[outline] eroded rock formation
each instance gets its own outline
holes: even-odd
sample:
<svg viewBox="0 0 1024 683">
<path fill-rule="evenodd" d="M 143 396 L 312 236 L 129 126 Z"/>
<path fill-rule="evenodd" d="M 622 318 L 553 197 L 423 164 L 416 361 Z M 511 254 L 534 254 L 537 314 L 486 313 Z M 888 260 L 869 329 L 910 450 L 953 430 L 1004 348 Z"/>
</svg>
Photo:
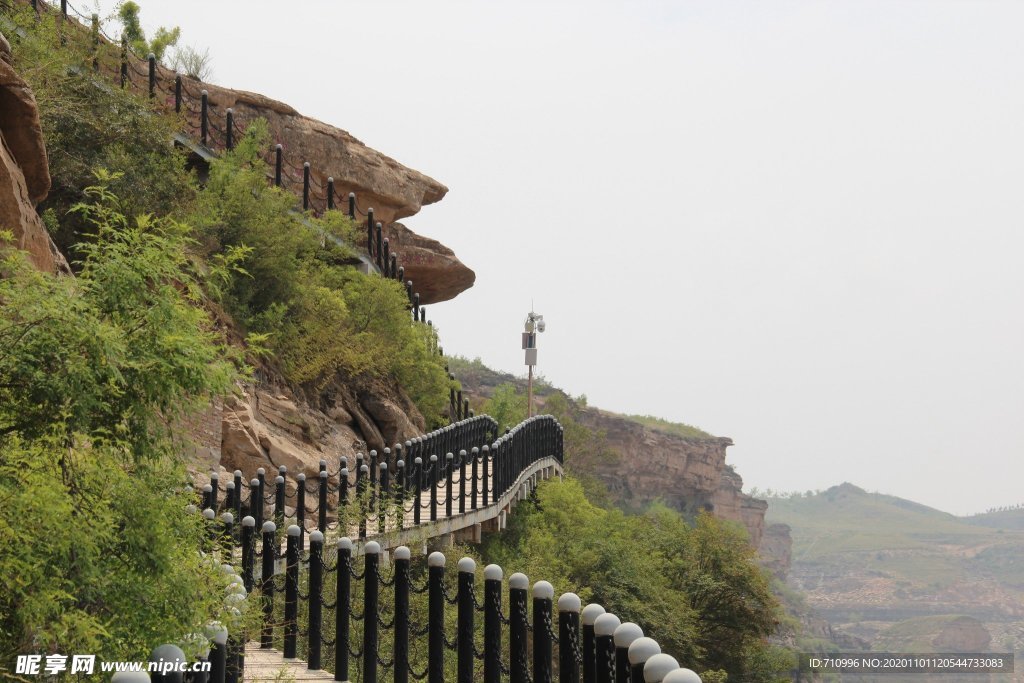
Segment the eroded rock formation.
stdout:
<svg viewBox="0 0 1024 683">
<path fill-rule="evenodd" d="M 6 39 L 0 33 L 0 229 L 11 232 L 17 245 L 26 251 L 31 262 L 39 269 L 48 272 L 69 272 L 67 263 L 51 241 L 47 231 L 35 208 L 46 196 L 50 188 L 48 162 L 35 98 L 29 86 L 16 73 L 12 64 L 10 48 Z"/>
<path fill-rule="evenodd" d="M 236 469 L 241 470 L 248 482 L 261 466 L 270 474 L 282 465 L 288 468 L 290 487 L 297 474 L 304 473 L 311 481 L 318 476 L 320 459 L 328 460 L 330 472 L 338 472 L 340 456 L 347 456 L 352 464 L 357 452 L 367 453 L 371 448 L 382 452 L 384 448 L 421 434 L 425 431 L 425 420 L 402 390 L 374 381 L 343 381 L 339 378 L 317 397 L 308 397 L 294 392 L 282 384 L 271 382 L 237 387 L 236 394 L 186 426 L 197 449 L 192 461 L 197 474 L 220 470 L 225 477 Z"/>
<path fill-rule="evenodd" d="M 240 129 L 259 117 L 267 121 L 273 142 L 282 145 L 285 162 L 283 185 L 301 191 L 301 164 L 309 161 L 314 195 L 324 195 L 328 177 L 334 178 L 338 205 L 343 208 L 349 192 L 356 193 L 360 219 L 370 207 L 374 209 L 374 218 L 385 226 L 385 233 L 405 269 L 406 279 L 412 279 L 424 305 L 451 299 L 474 284 L 476 274 L 458 259 L 452 250 L 435 240 L 418 235 L 397 221 L 418 213 L 422 207 L 440 201 L 449 189 L 437 181 L 369 147 L 344 130 L 302 115 L 291 106 L 260 94 L 201 83 L 185 78 L 183 82 L 187 98 L 197 99 L 201 88 L 208 92 L 211 122 L 223 130 L 228 107 L 233 110 L 235 123 Z M 162 83 L 173 83 L 174 74 L 161 66 L 159 76 Z M 173 96 L 163 93 L 167 106 L 173 109 Z M 211 127 L 211 135 L 217 138 L 218 132 Z"/>
<path fill-rule="evenodd" d="M 685 437 L 652 428 L 619 415 L 587 407 L 576 418 L 587 426 L 602 433 L 606 444 L 620 456 L 617 461 L 599 464 L 594 472 L 621 502 L 631 507 L 640 508 L 658 500 L 689 515 L 706 509 L 720 518 L 737 522 L 745 526 L 755 549 L 760 544 L 767 504 L 742 492 L 742 479 L 726 462 L 726 448 L 734 443 L 728 437 Z"/>
</svg>

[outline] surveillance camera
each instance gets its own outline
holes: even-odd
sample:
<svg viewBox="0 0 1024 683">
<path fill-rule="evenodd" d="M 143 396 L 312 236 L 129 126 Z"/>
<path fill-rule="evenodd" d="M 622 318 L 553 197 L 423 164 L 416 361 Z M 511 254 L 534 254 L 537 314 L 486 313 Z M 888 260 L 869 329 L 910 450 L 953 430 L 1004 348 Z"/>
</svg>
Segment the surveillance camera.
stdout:
<svg viewBox="0 0 1024 683">
<path fill-rule="evenodd" d="M 543 333 L 544 332 L 546 327 L 546 323 L 542 320 L 541 319 L 538 323 L 537 327 L 538 331 Z"/>
</svg>

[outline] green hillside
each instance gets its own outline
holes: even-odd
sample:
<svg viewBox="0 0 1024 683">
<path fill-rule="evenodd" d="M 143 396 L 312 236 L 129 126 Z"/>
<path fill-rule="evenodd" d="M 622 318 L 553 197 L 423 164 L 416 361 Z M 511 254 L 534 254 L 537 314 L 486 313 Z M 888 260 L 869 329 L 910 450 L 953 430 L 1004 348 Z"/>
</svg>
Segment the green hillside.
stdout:
<svg viewBox="0 0 1024 683">
<path fill-rule="evenodd" d="M 789 583 L 806 593 L 808 603 L 842 632 L 865 639 L 877 650 L 912 646 L 924 649 L 944 624 L 973 617 L 991 636 L 991 647 L 996 650 L 1024 649 L 1024 635 L 1018 625 L 1024 621 L 1024 533 L 1018 525 L 1021 511 L 1013 510 L 964 518 L 893 496 L 869 492 L 846 482 L 822 492 L 769 497 L 767 521 L 787 524 L 792 528 L 793 548 Z"/>
<path fill-rule="evenodd" d="M 867 492 L 852 484 L 845 483 L 817 494 L 769 498 L 768 521 L 789 524 L 794 530 L 794 554 L 804 560 L 827 557 L 838 552 L 899 550 L 932 548 L 937 544 L 982 542 L 995 536 L 998 530 L 969 523 L 951 514 L 893 496 Z"/>
</svg>

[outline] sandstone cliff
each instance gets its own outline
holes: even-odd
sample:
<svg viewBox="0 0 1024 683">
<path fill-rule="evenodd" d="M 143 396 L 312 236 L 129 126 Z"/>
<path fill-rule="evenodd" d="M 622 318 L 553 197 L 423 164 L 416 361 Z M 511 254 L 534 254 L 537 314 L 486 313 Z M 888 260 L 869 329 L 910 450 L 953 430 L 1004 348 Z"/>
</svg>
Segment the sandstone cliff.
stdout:
<svg viewBox="0 0 1024 683">
<path fill-rule="evenodd" d="M 616 414 L 590 407 L 576 406 L 575 420 L 601 435 L 601 443 L 614 457 L 587 459 L 586 473 L 600 479 L 618 504 L 627 508 L 640 509 L 657 500 L 686 514 L 709 510 L 720 518 L 738 522 L 746 528 L 755 549 L 761 543 L 767 504 L 742 492 L 742 479 L 726 462 L 726 449 L 734 442 L 726 437 L 702 436 L 684 436 Z M 525 380 L 456 358 L 451 360 L 452 367 L 465 392 L 478 404 L 503 383 L 516 384 L 525 394 Z M 539 402 L 543 404 L 545 394 L 563 393 L 542 384 L 537 389 Z"/>
<path fill-rule="evenodd" d="M 630 507 L 641 508 L 657 500 L 686 514 L 708 510 L 720 518 L 740 523 L 747 529 L 753 546 L 757 548 L 761 541 L 767 504 L 742 492 L 742 479 L 726 462 L 726 448 L 734 443 L 728 437 L 684 437 L 642 424 L 623 416 L 587 407 L 577 415 L 577 419 L 586 426 L 601 433 L 608 446 L 620 456 L 616 461 L 598 465 L 594 473 L 609 489 L 620 502 Z"/>
<path fill-rule="evenodd" d="M 30 88 L 17 74 L 12 66 L 10 47 L 5 37 L 0 33 L 0 230 L 11 231 L 17 245 L 27 253 L 32 263 L 41 270 L 48 272 L 69 272 L 67 264 L 51 240 L 34 207 L 47 196 L 50 186 L 48 162 L 35 98 Z"/>
<path fill-rule="evenodd" d="M 197 102 L 201 90 L 207 90 L 210 104 L 211 136 L 216 141 L 223 142 L 227 108 L 233 109 L 235 125 L 242 129 L 251 121 L 262 118 L 267 121 L 273 142 L 282 145 L 284 160 L 283 186 L 301 193 L 302 163 L 310 162 L 311 183 L 315 197 L 325 196 L 328 176 L 334 178 L 339 207 L 343 207 L 349 192 L 356 193 L 359 218 L 370 208 L 374 208 L 374 218 L 383 224 L 384 231 L 405 270 L 406 279 L 412 280 L 424 305 L 452 299 L 475 282 L 475 273 L 458 259 L 452 250 L 433 239 L 420 236 L 397 221 L 418 213 L 423 206 L 440 201 L 449 190 L 443 184 L 369 147 L 344 130 L 301 114 L 291 106 L 260 94 L 228 88 L 183 78 L 185 98 Z M 159 97 L 168 109 L 173 109 L 174 72 L 159 66 L 158 77 L 165 89 Z M 313 206 L 323 208 L 325 199 L 314 199 Z M 144 62 L 135 66 L 144 72 Z"/>
</svg>

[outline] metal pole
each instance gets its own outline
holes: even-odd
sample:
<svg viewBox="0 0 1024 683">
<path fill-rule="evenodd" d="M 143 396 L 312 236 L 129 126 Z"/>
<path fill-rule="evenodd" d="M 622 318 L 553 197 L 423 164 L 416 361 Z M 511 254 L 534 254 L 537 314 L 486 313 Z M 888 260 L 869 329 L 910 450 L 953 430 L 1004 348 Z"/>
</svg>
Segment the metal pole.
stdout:
<svg viewBox="0 0 1024 683">
<path fill-rule="evenodd" d="M 626 622 L 617 627 L 612 635 L 615 648 L 615 677 L 616 683 L 630 683 L 630 666 L 628 654 L 629 646 L 636 640 L 643 637 L 643 631 L 636 623 Z"/>
<path fill-rule="evenodd" d="M 433 552 L 428 557 L 428 579 L 429 583 L 428 614 L 428 683 L 444 683 L 444 605 L 445 601 L 443 590 L 444 571 L 446 562 L 445 556 L 439 552 Z"/>
<path fill-rule="evenodd" d="M 422 458 L 416 457 L 414 461 L 414 501 L 413 505 L 414 525 L 419 525 L 421 521 L 421 502 L 423 481 L 422 478 Z"/>
<path fill-rule="evenodd" d="M 355 205 L 356 197 L 354 192 L 350 192 L 348 196 L 348 214 L 351 220 L 355 220 L 355 213 L 356 209 Z"/>
<path fill-rule="evenodd" d="M 474 645 L 473 641 L 475 628 L 474 621 L 475 617 L 474 598 L 473 594 L 476 563 L 470 558 L 466 557 L 459 560 L 458 565 L 457 624 L 457 683 L 473 683 L 474 663 Z"/>
<path fill-rule="evenodd" d="M 225 683 L 227 659 L 227 629 L 222 626 L 214 630 L 212 636 L 212 643 L 209 655 L 209 660 L 211 664 L 210 678 L 209 679 L 211 683 Z"/>
<path fill-rule="evenodd" d="M 605 613 L 604 607 L 593 602 L 584 607 L 581 613 L 581 619 L 583 639 L 583 683 L 596 683 L 596 670 L 594 622 L 601 615 Z"/>
<path fill-rule="evenodd" d="M 533 630 L 534 638 L 533 661 L 533 683 L 552 683 L 552 665 L 553 645 L 551 634 L 553 629 L 552 622 L 552 604 L 554 593 L 552 585 L 546 581 L 539 581 L 533 585 Z"/>
<path fill-rule="evenodd" d="M 201 120 L 200 124 L 201 134 L 201 144 L 208 147 L 208 91 L 205 89 L 201 91 Z"/>
<path fill-rule="evenodd" d="M 577 658 L 580 654 L 578 650 L 579 644 L 579 623 L 581 604 L 580 598 L 574 593 L 563 593 L 558 600 L 559 624 L 559 683 L 580 683 L 580 672 Z"/>
<path fill-rule="evenodd" d="M 306 211 L 309 209 L 310 177 L 310 162 L 304 162 L 303 167 L 303 210 Z"/>
<path fill-rule="evenodd" d="M 319 472 L 318 507 L 318 519 L 317 528 L 323 532 L 327 531 L 328 486 L 329 487 L 328 473 L 326 470 Z M 347 475 L 344 479 L 347 485 Z"/>
<path fill-rule="evenodd" d="M 351 567 L 352 541 L 346 537 L 342 537 L 337 544 L 336 594 L 335 655 L 335 681 L 349 681 L 349 676 L 350 605 L 351 593 Z"/>
<path fill-rule="evenodd" d="M 275 521 L 279 526 L 283 525 L 285 514 L 285 477 L 279 474 L 275 479 L 275 500 L 274 515 Z"/>
<path fill-rule="evenodd" d="M 607 613 L 598 616 L 594 623 L 595 647 L 595 657 L 596 679 L 597 683 L 616 683 L 616 652 L 613 638 L 615 630 L 621 623 L 618 617 L 613 614 Z"/>
<path fill-rule="evenodd" d="M 275 146 L 275 187 L 282 187 L 283 148 L 283 147 L 280 143 Z"/>
<path fill-rule="evenodd" d="M 299 549 L 298 545 L 299 529 L 297 525 L 290 525 L 287 530 L 286 554 L 284 636 L 284 658 L 293 658 L 297 657 L 297 637 L 298 629 L 297 620 L 299 568 Z"/>
<path fill-rule="evenodd" d="M 127 61 L 128 57 L 128 41 L 127 36 L 122 36 L 121 43 L 120 81 L 121 88 L 124 89 L 126 87 L 128 80 L 128 65 Z"/>
<path fill-rule="evenodd" d="M 376 541 L 369 541 L 364 548 L 364 593 L 363 626 L 363 681 L 377 681 L 378 631 L 378 612 L 379 592 L 378 573 L 380 546 Z"/>
<path fill-rule="evenodd" d="M 643 683 L 644 679 L 644 667 L 648 659 L 661 651 L 658 643 L 654 640 L 648 637 L 640 637 L 632 642 L 628 647 L 628 657 L 630 668 L 630 683 Z"/>
<path fill-rule="evenodd" d="M 244 585 L 247 593 L 253 592 L 254 572 L 255 548 L 255 519 L 251 516 L 245 516 L 242 521 L 241 541 L 242 549 L 242 576 Z"/>
<path fill-rule="evenodd" d="M 228 108 L 226 111 L 226 148 L 231 151 L 234 147 L 234 113 L 232 108 Z"/>
<path fill-rule="evenodd" d="M 409 635 L 410 625 L 409 620 L 410 564 L 411 554 L 409 548 L 405 546 L 400 546 L 394 551 L 395 565 L 395 575 L 394 584 L 395 588 L 394 617 L 394 683 L 408 683 L 409 677 Z"/>
<path fill-rule="evenodd" d="M 528 675 L 528 632 L 527 593 L 529 584 L 527 576 L 521 573 L 514 573 L 509 580 L 510 633 L 509 654 L 510 683 L 527 683 Z"/>
<path fill-rule="evenodd" d="M 334 178 L 329 176 L 327 180 L 327 209 L 332 211 L 335 207 L 334 198 Z"/>
<path fill-rule="evenodd" d="M 309 540 L 310 545 L 308 603 L 307 656 L 309 670 L 317 670 L 321 668 L 322 597 L 323 579 L 323 559 L 324 537 L 322 531 L 316 530 L 311 533 Z"/>
<path fill-rule="evenodd" d="M 99 72 L 99 57 L 98 59 L 100 42 L 99 31 L 99 19 L 98 14 L 93 13 L 92 16 L 92 28 L 93 50 L 93 69 L 95 72 Z"/>
<path fill-rule="evenodd" d="M 148 88 L 149 96 L 151 99 L 155 97 L 156 89 L 156 58 L 154 53 L 149 53 L 147 58 L 148 64 Z"/>
<path fill-rule="evenodd" d="M 491 564 L 484 568 L 485 583 L 484 596 L 484 683 L 501 683 L 501 651 L 502 647 L 501 638 L 501 598 L 503 571 L 499 565 Z"/>
<path fill-rule="evenodd" d="M 528 369 L 528 418 L 533 416 L 533 370 L 533 366 L 529 364 Z"/>
<path fill-rule="evenodd" d="M 374 213 L 373 208 L 369 208 L 367 212 L 367 249 L 371 262 L 373 258 L 373 244 L 374 240 L 373 235 L 374 219 L 373 221 Z"/>
<path fill-rule="evenodd" d="M 295 511 L 296 523 L 300 530 L 300 538 L 299 547 L 303 548 L 305 544 L 304 541 L 306 530 L 305 518 L 306 512 L 305 496 L 306 492 L 306 478 L 305 473 L 300 472 L 296 477 L 296 496 Z"/>
<path fill-rule="evenodd" d="M 263 626 L 261 634 L 261 649 L 270 649 L 273 645 L 273 613 L 274 591 L 274 574 L 276 554 L 275 542 L 276 526 L 273 521 L 267 521 L 262 526 L 262 555 L 261 578 L 261 591 L 263 614 Z"/>
<path fill-rule="evenodd" d="M 180 114 L 182 103 L 182 93 L 183 89 L 182 82 L 182 76 L 180 73 L 176 73 L 175 78 L 175 112 Z"/>
</svg>

